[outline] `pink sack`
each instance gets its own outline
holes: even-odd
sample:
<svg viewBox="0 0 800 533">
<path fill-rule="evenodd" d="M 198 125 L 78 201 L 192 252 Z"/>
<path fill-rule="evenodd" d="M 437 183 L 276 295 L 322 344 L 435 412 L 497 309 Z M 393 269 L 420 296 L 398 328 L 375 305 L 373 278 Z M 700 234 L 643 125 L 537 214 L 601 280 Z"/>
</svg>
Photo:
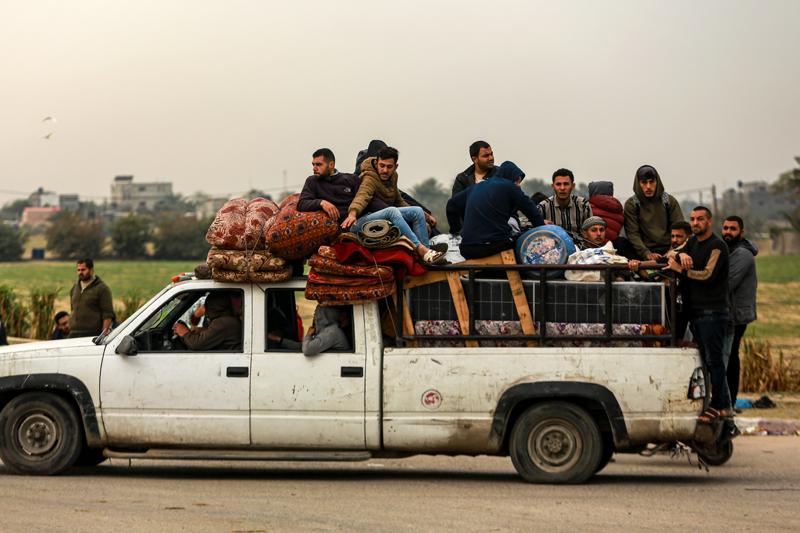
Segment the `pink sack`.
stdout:
<svg viewBox="0 0 800 533">
<path fill-rule="evenodd" d="M 246 212 L 246 221 L 245 225 L 246 229 L 245 239 L 248 249 L 262 249 L 266 248 L 266 237 L 265 233 L 269 228 L 275 216 L 279 209 L 278 205 L 273 201 L 268 199 L 258 197 L 248 202 Z"/>
<path fill-rule="evenodd" d="M 206 234 L 206 241 L 213 246 L 222 249 L 245 250 L 246 246 L 245 236 L 246 232 L 246 214 L 247 200 L 243 198 L 237 198 L 227 201 L 217 213 Z"/>
</svg>

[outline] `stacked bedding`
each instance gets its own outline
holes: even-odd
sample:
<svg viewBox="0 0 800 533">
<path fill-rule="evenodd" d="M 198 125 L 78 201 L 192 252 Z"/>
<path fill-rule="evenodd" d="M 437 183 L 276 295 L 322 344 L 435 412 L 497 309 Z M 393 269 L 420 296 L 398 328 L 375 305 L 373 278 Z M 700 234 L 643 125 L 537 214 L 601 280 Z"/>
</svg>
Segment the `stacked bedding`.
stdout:
<svg viewBox="0 0 800 533">
<path fill-rule="evenodd" d="M 310 269 L 305 294 L 307 299 L 319 301 L 323 305 L 340 305 L 360 303 L 381 299 L 391 295 L 395 290 L 395 281 L 393 269 L 386 265 L 362 263 L 344 263 L 340 262 L 334 249 L 328 246 L 320 246 L 317 252 L 309 260 Z"/>
<path fill-rule="evenodd" d="M 261 197 L 248 201 L 242 198 L 237 198 L 229 201 L 220 209 L 207 232 L 206 241 L 213 246 L 207 255 L 207 263 L 211 271 L 211 277 L 217 281 L 240 282 L 271 282 L 287 280 L 291 277 L 291 269 L 282 258 L 273 255 L 267 251 L 267 240 L 265 234 L 273 223 L 279 208 L 273 201 Z"/>
<path fill-rule="evenodd" d="M 305 259 L 311 255 L 322 245 L 327 245 L 334 241 L 339 232 L 338 221 L 331 218 L 324 211 L 302 212 L 296 210 L 300 194 L 294 194 L 289 196 L 281 202 L 277 213 L 266 234 L 266 244 L 272 254 L 290 261 Z"/>
</svg>

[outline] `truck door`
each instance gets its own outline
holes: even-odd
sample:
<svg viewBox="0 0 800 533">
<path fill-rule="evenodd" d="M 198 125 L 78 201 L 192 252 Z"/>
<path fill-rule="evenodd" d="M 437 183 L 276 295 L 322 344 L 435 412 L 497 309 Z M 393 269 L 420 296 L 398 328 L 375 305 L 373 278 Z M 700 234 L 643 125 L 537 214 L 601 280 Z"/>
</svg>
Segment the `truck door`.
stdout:
<svg viewBox="0 0 800 533">
<path fill-rule="evenodd" d="M 265 291 L 254 290 L 254 297 L 263 299 L 254 306 L 254 324 L 263 324 L 262 334 L 258 334 L 258 326 L 254 326 L 251 393 L 251 433 L 253 446 L 273 448 L 290 447 L 348 449 L 365 449 L 365 376 L 366 346 L 363 329 L 353 324 L 363 323 L 363 308 L 357 306 L 341 306 L 342 328 L 348 340 L 350 350 L 327 351 L 313 356 L 304 356 L 301 349 L 303 336 L 311 326 L 317 302 L 305 300 L 302 289 L 286 288 L 269 288 Z"/>
<path fill-rule="evenodd" d="M 191 287 L 168 292 L 152 306 L 154 311 L 142 314 L 142 320 L 123 331 L 110 342 L 104 355 L 100 383 L 102 417 L 111 445 L 162 445 L 232 447 L 249 445 L 250 354 L 251 350 L 250 330 L 252 289 L 249 285 L 230 285 L 230 289 L 219 290 L 220 285 L 208 281 L 208 288 Z M 173 335 L 172 327 L 179 319 L 189 323 L 210 291 L 221 292 L 231 300 L 231 312 L 242 320 L 240 348 L 190 350 Z M 125 335 L 134 336 L 139 353 L 130 356 L 114 354 L 114 349 Z M 209 327 L 207 318 L 198 321 L 198 327 Z"/>
</svg>

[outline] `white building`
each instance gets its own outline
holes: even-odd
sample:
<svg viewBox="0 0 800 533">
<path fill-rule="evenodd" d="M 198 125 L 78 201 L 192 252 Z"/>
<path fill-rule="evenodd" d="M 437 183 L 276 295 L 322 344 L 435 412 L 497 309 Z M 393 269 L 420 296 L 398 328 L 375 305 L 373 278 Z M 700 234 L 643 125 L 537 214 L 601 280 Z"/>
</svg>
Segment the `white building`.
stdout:
<svg viewBox="0 0 800 533">
<path fill-rule="evenodd" d="M 121 175 L 115 177 L 111 187 L 111 208 L 117 211 L 129 212 L 154 209 L 158 201 L 170 196 L 173 194 L 171 182 L 160 182 L 134 183 L 132 175 Z"/>
</svg>

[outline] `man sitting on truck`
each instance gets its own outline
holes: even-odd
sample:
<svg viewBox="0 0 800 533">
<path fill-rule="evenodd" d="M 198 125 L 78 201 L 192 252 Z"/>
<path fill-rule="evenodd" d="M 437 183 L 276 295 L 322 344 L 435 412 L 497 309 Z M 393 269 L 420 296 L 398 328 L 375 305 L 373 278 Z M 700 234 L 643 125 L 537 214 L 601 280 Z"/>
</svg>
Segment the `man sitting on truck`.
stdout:
<svg viewBox="0 0 800 533">
<path fill-rule="evenodd" d="M 178 322 L 173 326 L 173 330 L 190 350 L 197 351 L 223 350 L 236 351 L 242 350 L 242 323 L 235 315 L 231 300 L 231 293 L 227 291 L 214 291 L 207 296 L 205 302 L 205 316 L 208 321 L 207 327 L 189 329 L 185 323 Z"/>
<path fill-rule="evenodd" d="M 487 257 L 514 248 L 516 236 L 513 236 L 508 221 L 517 211 L 521 211 L 529 220 L 534 228 L 543 225 L 544 221 L 538 208 L 529 197 L 519 187 L 526 174 L 515 164 L 507 160 L 500 166 L 495 175 L 472 186 L 452 197 L 447 203 L 448 220 L 451 225 L 451 232 L 457 231 L 452 227 L 458 225 L 463 217 L 462 240 L 460 247 L 461 254 L 467 259 Z"/>
<path fill-rule="evenodd" d="M 361 184 L 350 206 L 348 215 L 341 224 L 342 229 L 348 229 L 355 233 L 359 232 L 365 223 L 374 220 L 387 220 L 412 242 L 423 264 L 436 264 L 444 262 L 444 252 L 432 250 L 429 246 L 428 224 L 435 227 L 437 219 L 417 206 L 411 206 L 403 197 L 399 189 L 397 172 L 399 153 L 393 146 L 381 149 L 376 157 L 367 159 L 361 165 Z M 374 212 L 369 210 L 369 204 L 377 199 L 390 207 Z"/>
<path fill-rule="evenodd" d="M 339 172 L 335 167 L 335 155 L 329 148 L 321 148 L 312 153 L 312 167 L 313 175 L 308 177 L 305 182 L 298 201 L 297 209 L 302 212 L 323 211 L 340 224 L 343 222 L 348 213 L 348 209 L 355 196 L 361 181 L 358 175 Z M 378 199 L 373 199 L 367 208 L 370 212 L 380 210 L 388 206 Z"/>
</svg>

